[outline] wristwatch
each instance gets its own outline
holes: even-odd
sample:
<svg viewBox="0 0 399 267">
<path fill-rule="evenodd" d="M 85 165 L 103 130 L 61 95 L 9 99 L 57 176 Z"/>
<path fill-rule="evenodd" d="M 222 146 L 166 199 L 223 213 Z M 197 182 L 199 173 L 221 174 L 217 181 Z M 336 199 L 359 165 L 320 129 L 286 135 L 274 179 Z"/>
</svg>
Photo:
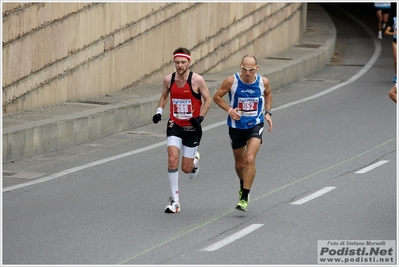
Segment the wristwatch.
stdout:
<svg viewBox="0 0 399 267">
<path fill-rule="evenodd" d="M 271 117 L 272 115 L 271 111 L 267 111 L 266 110 L 265 115 L 269 114 Z"/>
</svg>

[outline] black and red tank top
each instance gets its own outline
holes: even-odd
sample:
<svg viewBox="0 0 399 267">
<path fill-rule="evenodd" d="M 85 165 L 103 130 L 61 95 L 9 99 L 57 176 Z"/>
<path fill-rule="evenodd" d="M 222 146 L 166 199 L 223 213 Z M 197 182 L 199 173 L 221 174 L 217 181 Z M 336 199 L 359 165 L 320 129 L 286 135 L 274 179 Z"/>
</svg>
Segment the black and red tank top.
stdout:
<svg viewBox="0 0 399 267">
<path fill-rule="evenodd" d="M 191 81 L 193 73 L 194 72 L 190 72 L 187 81 L 183 87 L 178 87 L 175 81 L 175 73 L 173 73 L 171 78 L 170 93 L 170 118 L 178 125 L 182 127 L 185 126 L 191 126 L 191 123 L 189 121 L 190 118 L 199 116 L 202 104 L 201 97 L 201 93 L 195 93 L 192 88 Z"/>
</svg>

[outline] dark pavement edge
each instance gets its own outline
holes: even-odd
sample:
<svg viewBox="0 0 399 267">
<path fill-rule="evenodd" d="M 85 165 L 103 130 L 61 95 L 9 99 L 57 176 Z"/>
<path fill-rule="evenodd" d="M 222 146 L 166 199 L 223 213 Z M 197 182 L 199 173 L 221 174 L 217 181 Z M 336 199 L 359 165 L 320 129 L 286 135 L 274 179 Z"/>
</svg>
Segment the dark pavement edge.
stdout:
<svg viewBox="0 0 399 267">
<path fill-rule="evenodd" d="M 161 87 L 161 83 L 143 88 L 132 88 L 116 94 L 80 101 L 70 102 L 16 114 L 7 114 L 2 116 L 3 126 L 2 130 L 3 144 L 3 164 L 14 162 L 19 160 L 96 140 L 117 133 L 134 129 L 152 123 L 152 117 L 157 108 Z M 336 30 L 333 22 L 328 13 L 317 4 L 308 3 L 307 18 L 307 30 L 296 45 L 280 54 L 262 59 L 258 59 L 259 69 L 258 73 L 270 80 L 272 90 L 278 89 L 316 72 L 326 66 L 334 55 L 336 40 Z M 218 73 L 203 76 L 212 96 L 225 78 L 239 70 L 235 67 Z"/>
</svg>

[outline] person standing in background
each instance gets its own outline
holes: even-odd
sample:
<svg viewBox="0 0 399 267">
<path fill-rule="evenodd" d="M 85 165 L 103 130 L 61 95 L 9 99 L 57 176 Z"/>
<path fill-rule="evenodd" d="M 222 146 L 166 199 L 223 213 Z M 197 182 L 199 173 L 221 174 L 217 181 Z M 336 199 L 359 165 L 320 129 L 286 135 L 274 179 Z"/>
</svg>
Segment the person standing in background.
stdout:
<svg viewBox="0 0 399 267">
<path fill-rule="evenodd" d="M 381 40 L 382 38 L 382 32 L 385 27 L 388 20 L 389 14 L 391 9 L 391 5 L 390 2 L 374 2 L 374 8 L 376 12 L 377 20 L 377 28 L 378 32 L 377 34 L 377 38 Z"/>
<path fill-rule="evenodd" d="M 393 36 L 392 37 L 392 49 L 394 60 L 394 69 L 395 75 L 393 81 L 395 84 L 397 81 L 397 18 L 398 17 L 394 16 L 389 21 L 385 30 L 385 35 Z"/>
</svg>

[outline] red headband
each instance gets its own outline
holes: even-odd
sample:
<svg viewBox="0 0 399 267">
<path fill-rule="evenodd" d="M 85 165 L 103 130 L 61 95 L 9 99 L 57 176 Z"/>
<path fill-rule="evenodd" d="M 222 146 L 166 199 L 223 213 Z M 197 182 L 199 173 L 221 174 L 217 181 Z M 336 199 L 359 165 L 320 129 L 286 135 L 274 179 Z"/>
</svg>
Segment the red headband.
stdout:
<svg viewBox="0 0 399 267">
<path fill-rule="evenodd" d="M 173 58 L 180 57 L 184 57 L 188 59 L 189 60 L 191 60 L 191 56 L 187 54 L 181 53 L 177 53 L 173 55 Z"/>
</svg>

